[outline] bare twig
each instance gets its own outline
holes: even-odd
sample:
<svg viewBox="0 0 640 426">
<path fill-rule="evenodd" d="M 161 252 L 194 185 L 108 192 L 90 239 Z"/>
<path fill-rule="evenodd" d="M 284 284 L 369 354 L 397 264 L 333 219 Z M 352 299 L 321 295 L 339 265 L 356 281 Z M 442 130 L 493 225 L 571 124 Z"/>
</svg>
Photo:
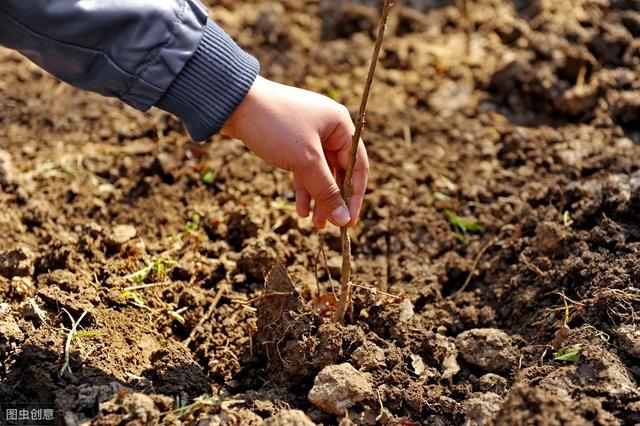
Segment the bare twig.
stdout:
<svg viewBox="0 0 640 426">
<path fill-rule="evenodd" d="M 476 256 L 474 262 L 470 271 L 465 281 L 460 289 L 455 292 L 455 296 L 465 291 L 467 287 L 470 283 L 473 276 L 477 269 L 479 262 L 486 251 L 490 248 L 497 243 L 498 239 L 493 237 L 485 246 L 483 246 L 480 250 Z"/>
<path fill-rule="evenodd" d="M 334 286 L 333 279 L 328 265 L 326 253 L 324 249 L 325 243 L 325 234 L 319 232 L 319 248 L 315 260 L 314 267 L 314 271 L 316 283 L 317 291 L 317 297 L 320 297 L 321 290 L 319 280 L 318 267 L 320 259 L 320 256 L 322 256 L 324 264 L 329 281 L 332 292 L 337 301 L 338 298 Z"/>
<path fill-rule="evenodd" d="M 192 329 L 187 339 L 183 342 L 186 348 L 191 342 L 196 336 L 200 328 L 213 314 L 220 300 L 225 293 L 227 288 L 226 284 L 224 282 L 220 282 L 220 285 L 218 290 L 206 313 L 199 321 L 197 325 Z"/>
<path fill-rule="evenodd" d="M 393 3 L 393 0 L 384 0 L 378 33 L 371 59 L 370 65 L 355 125 L 355 130 L 352 140 L 350 156 L 350 160 L 341 190 L 343 199 L 348 203 L 351 196 L 352 188 L 352 179 L 354 167 L 357 159 L 357 149 L 365 122 L 366 108 L 385 32 L 390 9 Z M 342 255 L 342 263 L 341 292 L 338 306 L 333 318 L 334 322 L 342 322 L 348 305 L 350 300 L 351 249 L 350 239 L 347 227 L 341 227 Z"/>
</svg>

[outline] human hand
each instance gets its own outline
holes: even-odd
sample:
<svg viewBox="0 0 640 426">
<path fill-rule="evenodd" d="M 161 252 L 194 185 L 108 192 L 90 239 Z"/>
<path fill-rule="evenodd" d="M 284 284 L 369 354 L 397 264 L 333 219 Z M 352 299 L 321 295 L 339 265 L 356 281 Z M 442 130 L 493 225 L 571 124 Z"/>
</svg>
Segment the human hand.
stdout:
<svg viewBox="0 0 640 426">
<path fill-rule="evenodd" d="M 245 98 L 224 125 L 221 133 L 241 140 L 252 151 L 270 164 L 294 173 L 297 212 L 303 217 L 308 217 L 313 199 L 313 223 L 318 228 L 325 228 L 327 220 L 337 226 L 353 226 L 358 220 L 366 188 L 369 165 L 366 151 L 363 142 L 359 140 L 357 161 L 354 168 L 352 183 L 352 194 L 347 206 L 343 200 L 336 179 L 343 180 L 350 158 L 351 141 L 355 128 L 347 109 L 329 98 L 316 93 L 280 84 L 258 77 Z"/>
</svg>

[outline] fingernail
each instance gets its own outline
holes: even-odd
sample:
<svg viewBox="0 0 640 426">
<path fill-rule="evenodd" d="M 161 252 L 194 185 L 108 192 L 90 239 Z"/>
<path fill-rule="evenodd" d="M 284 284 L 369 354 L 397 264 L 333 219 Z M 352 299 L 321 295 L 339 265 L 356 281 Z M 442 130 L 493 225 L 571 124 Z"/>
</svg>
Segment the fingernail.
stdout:
<svg viewBox="0 0 640 426">
<path fill-rule="evenodd" d="M 343 226 L 347 225 L 350 221 L 350 216 L 349 212 L 345 206 L 340 206 L 333 211 L 330 216 L 333 223 L 339 226 Z"/>
</svg>

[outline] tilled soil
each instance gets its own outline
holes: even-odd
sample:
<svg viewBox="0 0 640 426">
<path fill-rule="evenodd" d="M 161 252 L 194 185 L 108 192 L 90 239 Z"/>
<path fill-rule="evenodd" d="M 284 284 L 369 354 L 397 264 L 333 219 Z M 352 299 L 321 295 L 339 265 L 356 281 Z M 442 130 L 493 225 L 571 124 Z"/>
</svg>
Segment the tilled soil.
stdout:
<svg viewBox="0 0 640 426">
<path fill-rule="evenodd" d="M 264 164 L 237 142 L 217 137 L 205 147 L 194 148 L 176 119 L 156 111 L 143 115 L 114 100 L 80 92 L 50 77 L 15 53 L 0 50 L 0 295 L 0 403 L 54 406 L 60 421 L 69 424 L 306 424 L 629 425 L 640 423 L 640 257 L 640 4 L 637 0 L 473 1 L 464 16 L 451 2 L 413 0 L 395 5 L 371 100 L 365 137 L 373 167 L 361 224 L 353 231 L 355 301 L 344 326 L 328 321 L 334 307 L 327 270 L 339 279 L 339 232 L 334 228 L 322 232 L 328 267 L 319 255 L 321 236 L 294 212 L 290 177 Z M 262 61 L 264 76 L 324 93 L 356 109 L 376 28 L 378 2 L 222 1 L 212 3 L 211 15 Z M 70 344 L 68 369 L 63 349 L 73 323 L 85 313 Z"/>
</svg>

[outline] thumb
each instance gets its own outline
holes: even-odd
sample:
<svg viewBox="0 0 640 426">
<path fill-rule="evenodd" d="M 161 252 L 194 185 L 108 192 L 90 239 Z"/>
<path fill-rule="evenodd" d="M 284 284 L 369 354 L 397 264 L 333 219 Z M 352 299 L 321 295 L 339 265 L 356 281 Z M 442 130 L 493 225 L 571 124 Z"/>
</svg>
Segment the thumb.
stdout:
<svg viewBox="0 0 640 426">
<path fill-rule="evenodd" d="M 302 184 L 307 190 L 314 201 L 319 208 L 326 216 L 330 222 L 337 226 L 345 226 L 351 221 L 349 211 L 342 197 L 340 190 L 325 158 L 323 154 L 318 154 L 308 167 L 302 167 L 296 172 Z"/>
</svg>

